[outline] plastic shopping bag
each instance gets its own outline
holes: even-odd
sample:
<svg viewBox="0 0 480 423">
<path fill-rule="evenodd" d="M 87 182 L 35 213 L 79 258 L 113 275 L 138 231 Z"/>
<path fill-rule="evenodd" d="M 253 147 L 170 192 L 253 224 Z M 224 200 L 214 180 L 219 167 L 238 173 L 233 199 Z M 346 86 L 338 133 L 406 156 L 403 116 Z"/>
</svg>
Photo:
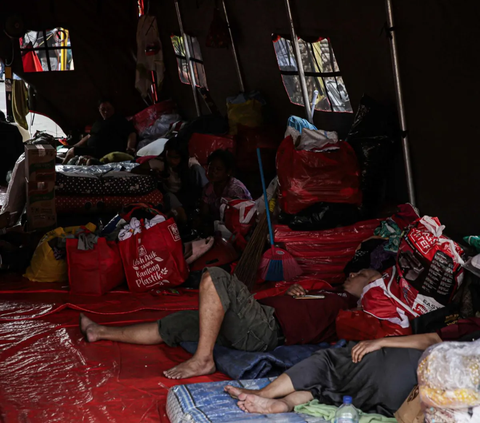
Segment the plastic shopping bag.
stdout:
<svg viewBox="0 0 480 423">
<path fill-rule="evenodd" d="M 78 226 L 63 228 L 60 227 L 48 232 L 40 241 L 35 251 L 30 264 L 24 276 L 32 281 L 39 282 L 67 282 L 68 278 L 67 265 L 65 246 L 58 248 L 58 240 L 64 240 L 69 236 L 73 238 L 75 234 L 81 227 Z M 84 227 L 89 231 L 95 231 L 96 227 L 94 224 L 90 223 Z"/>
<path fill-rule="evenodd" d="M 226 228 L 234 234 L 240 235 L 244 236 L 248 234 L 255 222 L 256 210 L 256 205 L 255 201 L 249 200 L 232 200 L 223 198 L 220 208 L 220 213 L 221 219 L 225 224 Z"/>
<path fill-rule="evenodd" d="M 156 286 L 166 285 L 168 287 L 179 285 L 185 281 L 189 272 L 183 253 L 183 246 L 177 226 L 173 219 L 165 220 L 160 214 L 151 219 L 139 220 L 133 217 L 119 234 L 119 247 L 129 289 L 134 292 L 141 292 L 146 291 Z"/>
<path fill-rule="evenodd" d="M 464 253 L 457 243 L 442 234 L 444 227 L 437 218 L 425 216 L 414 222 L 401 241 L 398 253 L 396 267 L 388 270 L 387 289 L 401 307 L 406 311 L 410 318 L 414 318 L 440 308 L 448 304 L 463 281 L 463 267 L 464 261 L 462 257 Z"/>
<path fill-rule="evenodd" d="M 103 295 L 122 283 L 125 279 L 125 275 L 121 258 L 117 242 L 113 241 L 108 241 L 104 238 L 98 238 L 97 242 L 92 250 L 78 250 L 78 239 L 67 239 L 67 246 L 68 276 L 71 291 L 80 294 Z"/>
<path fill-rule="evenodd" d="M 279 182 L 279 200 L 282 210 L 290 214 L 295 214 L 314 204 L 321 202 L 356 204 L 361 204 L 362 195 L 360 188 L 360 171 L 355 153 L 350 145 L 344 142 L 335 143 L 336 151 L 318 152 L 296 150 L 290 136 L 284 139 L 277 152 L 276 164 Z"/>
</svg>

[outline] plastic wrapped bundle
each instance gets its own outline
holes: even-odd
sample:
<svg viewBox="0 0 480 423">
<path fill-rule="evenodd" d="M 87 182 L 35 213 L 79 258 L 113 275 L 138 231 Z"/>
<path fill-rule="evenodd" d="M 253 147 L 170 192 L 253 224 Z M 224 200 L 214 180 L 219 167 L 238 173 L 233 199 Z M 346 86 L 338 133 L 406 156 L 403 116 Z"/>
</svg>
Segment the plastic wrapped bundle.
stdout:
<svg viewBox="0 0 480 423">
<path fill-rule="evenodd" d="M 444 342 L 431 347 L 422 355 L 417 372 L 421 398 L 422 402 L 426 407 L 460 409 L 480 406 L 480 340 L 473 342 Z"/>
</svg>

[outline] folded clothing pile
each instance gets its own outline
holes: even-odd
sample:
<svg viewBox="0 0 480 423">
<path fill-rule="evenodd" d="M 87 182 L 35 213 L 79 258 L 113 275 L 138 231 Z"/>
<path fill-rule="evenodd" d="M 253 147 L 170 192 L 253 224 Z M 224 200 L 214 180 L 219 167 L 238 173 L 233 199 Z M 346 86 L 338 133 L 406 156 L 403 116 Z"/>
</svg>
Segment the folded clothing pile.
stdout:
<svg viewBox="0 0 480 423">
<path fill-rule="evenodd" d="M 446 342 L 435 345 L 426 350 L 421 359 L 417 370 L 421 402 L 425 409 L 425 423 L 437 422 L 452 423 L 471 423 L 480 421 L 480 341 L 472 342 Z"/>
<path fill-rule="evenodd" d="M 151 175 L 138 175 L 128 172 L 137 164 L 125 163 L 112 163 L 107 165 L 91 166 L 66 166 L 60 165 L 56 166 L 56 179 L 55 198 L 57 214 L 77 213 L 82 214 L 101 212 L 115 212 L 121 209 L 124 205 L 134 202 L 157 204 L 162 202 L 163 196 L 157 188 L 157 181 Z"/>
</svg>

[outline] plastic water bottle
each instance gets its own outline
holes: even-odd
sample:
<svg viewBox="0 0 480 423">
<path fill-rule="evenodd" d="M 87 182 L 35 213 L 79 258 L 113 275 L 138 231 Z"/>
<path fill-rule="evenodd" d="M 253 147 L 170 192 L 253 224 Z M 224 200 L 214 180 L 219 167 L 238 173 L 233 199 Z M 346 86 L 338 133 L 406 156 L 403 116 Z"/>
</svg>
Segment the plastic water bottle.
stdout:
<svg viewBox="0 0 480 423">
<path fill-rule="evenodd" d="M 356 408 L 352 404 L 352 397 L 348 396 L 343 396 L 343 405 L 338 408 L 335 415 L 335 423 L 359 423 L 359 414 Z"/>
</svg>

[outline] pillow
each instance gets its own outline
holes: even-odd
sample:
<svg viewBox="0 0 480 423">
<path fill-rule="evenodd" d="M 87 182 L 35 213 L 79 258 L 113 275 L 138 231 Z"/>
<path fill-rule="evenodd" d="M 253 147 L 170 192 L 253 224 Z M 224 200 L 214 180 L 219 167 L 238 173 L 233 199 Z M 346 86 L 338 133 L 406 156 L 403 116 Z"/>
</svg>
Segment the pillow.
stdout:
<svg viewBox="0 0 480 423">
<path fill-rule="evenodd" d="M 166 143 L 168 140 L 167 138 L 161 138 L 157 140 L 150 143 L 136 152 L 138 157 L 151 156 L 156 156 L 160 155 L 164 151 L 164 147 Z"/>
</svg>

